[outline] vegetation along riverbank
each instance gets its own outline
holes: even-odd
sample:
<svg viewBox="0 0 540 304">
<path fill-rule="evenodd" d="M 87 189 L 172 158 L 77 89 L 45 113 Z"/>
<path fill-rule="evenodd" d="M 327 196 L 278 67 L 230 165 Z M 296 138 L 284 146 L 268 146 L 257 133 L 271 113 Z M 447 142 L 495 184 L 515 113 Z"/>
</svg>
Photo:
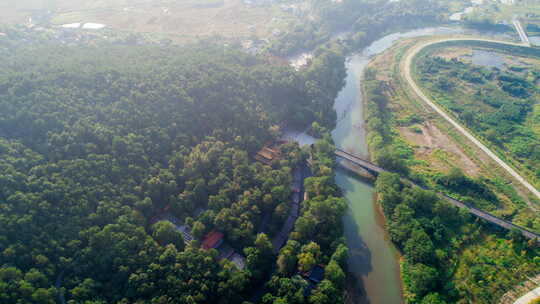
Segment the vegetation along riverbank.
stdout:
<svg viewBox="0 0 540 304">
<path fill-rule="evenodd" d="M 402 273 L 407 301 L 412 303 L 430 301 L 493 303 L 506 291 L 540 271 L 539 251 L 536 244 L 524 240 L 510 232 L 499 231 L 481 221 L 474 219 L 443 202 L 431 191 L 407 187 L 393 174 L 382 174 L 377 181 L 378 199 L 383 208 L 392 240 L 404 255 Z M 537 204 L 525 190 L 506 182 L 509 177 L 471 144 L 447 122 L 409 91 L 408 85 L 401 76 L 402 60 L 407 50 L 416 44 L 418 40 L 406 40 L 374 59 L 365 75 L 364 87 L 366 94 L 368 141 L 373 159 L 384 167 L 400 173 L 431 189 L 440 191 L 510 219 L 533 230 L 536 219 L 528 204 Z M 425 60 L 439 60 L 427 56 Z M 440 74 L 430 74 L 436 77 Z"/>
</svg>

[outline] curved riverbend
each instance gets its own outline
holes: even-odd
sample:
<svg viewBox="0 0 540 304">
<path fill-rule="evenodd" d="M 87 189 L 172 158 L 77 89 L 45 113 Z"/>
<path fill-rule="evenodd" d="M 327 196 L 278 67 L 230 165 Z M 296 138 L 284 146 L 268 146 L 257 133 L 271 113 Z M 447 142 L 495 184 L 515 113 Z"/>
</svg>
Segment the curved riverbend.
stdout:
<svg viewBox="0 0 540 304">
<path fill-rule="evenodd" d="M 540 192 L 516 171 L 494 153 L 463 126 L 457 122 L 434 102 L 427 97 L 413 79 L 411 71 L 414 58 L 420 52 L 427 47 L 437 44 L 456 41 L 474 41 L 485 42 L 522 47 L 527 47 L 522 44 L 491 39 L 471 38 L 445 38 L 421 43 L 410 49 L 404 57 L 401 68 L 402 77 L 404 78 L 414 93 L 424 102 L 453 126 L 462 134 L 485 153 L 494 161 L 498 164 L 507 172 L 524 186 L 540 200 Z"/>
</svg>

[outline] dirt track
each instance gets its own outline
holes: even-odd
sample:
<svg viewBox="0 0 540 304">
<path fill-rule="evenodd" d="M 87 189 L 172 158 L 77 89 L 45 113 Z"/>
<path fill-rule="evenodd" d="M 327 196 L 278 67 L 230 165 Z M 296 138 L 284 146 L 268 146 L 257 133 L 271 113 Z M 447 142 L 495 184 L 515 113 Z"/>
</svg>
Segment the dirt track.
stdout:
<svg viewBox="0 0 540 304">
<path fill-rule="evenodd" d="M 502 160 L 493 152 L 480 141 L 474 137 L 471 133 L 452 118 L 443 110 L 426 96 L 415 82 L 411 74 L 411 68 L 414 57 L 423 49 L 431 45 L 451 41 L 481 41 L 495 43 L 526 47 L 521 44 L 488 39 L 472 38 L 443 38 L 445 39 L 433 40 L 416 45 L 408 51 L 403 60 L 400 69 L 403 77 L 407 82 L 415 94 L 424 102 L 453 126 L 474 144 L 483 151 L 494 161 L 498 164 L 513 177 L 524 186 L 540 200 L 540 192 L 535 188 L 523 177 L 511 167 Z"/>
</svg>

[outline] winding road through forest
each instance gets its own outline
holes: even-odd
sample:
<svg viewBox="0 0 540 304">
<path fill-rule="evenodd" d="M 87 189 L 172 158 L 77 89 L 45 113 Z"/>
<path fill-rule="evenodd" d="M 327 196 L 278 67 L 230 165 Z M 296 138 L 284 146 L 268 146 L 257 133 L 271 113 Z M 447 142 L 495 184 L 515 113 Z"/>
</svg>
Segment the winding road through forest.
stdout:
<svg viewBox="0 0 540 304">
<path fill-rule="evenodd" d="M 507 172 L 529 190 L 534 196 L 540 200 L 540 192 L 514 169 L 501 159 L 470 132 L 456 121 L 435 103 L 426 96 L 414 80 L 411 72 L 412 68 L 413 60 L 417 54 L 425 48 L 432 45 L 452 41 L 477 41 L 524 47 L 529 47 L 523 44 L 488 39 L 474 38 L 442 38 L 442 39 L 427 41 L 416 45 L 407 52 L 401 64 L 401 68 L 400 68 L 402 75 L 414 93 L 424 102 L 453 126 L 462 134 L 474 144 L 489 156 L 492 160 L 498 164 Z"/>
</svg>

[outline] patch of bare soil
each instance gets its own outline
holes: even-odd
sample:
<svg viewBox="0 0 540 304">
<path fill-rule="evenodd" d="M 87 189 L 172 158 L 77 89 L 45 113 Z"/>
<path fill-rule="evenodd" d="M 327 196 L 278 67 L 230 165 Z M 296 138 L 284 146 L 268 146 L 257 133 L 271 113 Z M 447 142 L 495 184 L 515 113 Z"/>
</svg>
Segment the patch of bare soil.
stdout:
<svg viewBox="0 0 540 304">
<path fill-rule="evenodd" d="M 400 133 L 406 141 L 410 143 L 415 151 L 416 158 L 427 161 L 430 165 L 430 169 L 439 171 L 447 171 L 453 167 L 459 167 L 467 174 L 471 176 L 478 176 L 481 172 L 481 168 L 463 152 L 461 148 L 448 136 L 439 130 L 439 128 L 430 122 L 427 122 L 420 126 L 422 133 L 413 132 L 409 127 L 402 127 L 398 129 Z"/>
<path fill-rule="evenodd" d="M 377 70 L 376 79 L 380 81 L 390 82 L 392 79 L 391 70 L 387 63 L 393 61 L 394 59 L 394 53 L 389 51 L 387 51 L 376 57 L 376 59 L 371 62 L 369 65 Z"/>
<path fill-rule="evenodd" d="M 472 49 L 467 47 L 451 47 L 447 48 L 441 49 L 434 53 L 435 56 L 441 57 L 447 60 L 449 60 L 455 58 L 459 58 L 461 59 L 466 58 L 472 56 Z"/>
</svg>

